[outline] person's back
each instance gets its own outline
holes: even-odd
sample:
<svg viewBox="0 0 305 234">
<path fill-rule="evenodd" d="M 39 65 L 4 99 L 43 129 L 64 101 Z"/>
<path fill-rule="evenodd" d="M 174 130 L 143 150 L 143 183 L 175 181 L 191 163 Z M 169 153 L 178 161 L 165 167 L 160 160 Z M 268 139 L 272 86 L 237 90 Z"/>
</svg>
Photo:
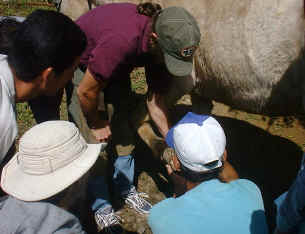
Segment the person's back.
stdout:
<svg viewBox="0 0 305 234">
<path fill-rule="evenodd" d="M 122 79 L 122 73 L 126 72 L 128 75 L 135 66 L 144 66 L 143 58 L 138 56 L 140 56 L 147 52 L 148 40 L 151 21 L 149 17 L 142 15 L 137 12 L 137 7 L 135 4 L 125 3 L 113 3 L 100 6 L 80 17 L 76 22 L 85 33 L 88 40 L 88 45 L 85 51 L 81 57 L 81 64 L 86 67 L 88 66 L 96 79 L 110 79 L 117 78 Z"/>
<path fill-rule="evenodd" d="M 48 202 L 39 201 L 35 202 L 26 202 L 15 198 L 11 196 L 6 196 L 1 198 L 0 199 L 0 215 L 1 219 L 0 226 L 0 233 L 5 234 L 18 233 L 31 234 L 29 233 L 44 234 L 48 233 L 65 234 L 85 234 L 79 221 L 75 216 L 68 212 Z"/>
<path fill-rule="evenodd" d="M 221 234 L 225 233 L 244 234 L 261 234 L 268 233 L 261 194 L 257 186 L 249 180 L 240 179 L 227 183 L 222 183 L 217 179 L 213 179 L 202 183 L 178 198 L 170 198 L 160 202 L 152 208 L 149 218 L 149 223 L 154 233 L 160 233 L 199 234 L 206 233 Z"/>
</svg>

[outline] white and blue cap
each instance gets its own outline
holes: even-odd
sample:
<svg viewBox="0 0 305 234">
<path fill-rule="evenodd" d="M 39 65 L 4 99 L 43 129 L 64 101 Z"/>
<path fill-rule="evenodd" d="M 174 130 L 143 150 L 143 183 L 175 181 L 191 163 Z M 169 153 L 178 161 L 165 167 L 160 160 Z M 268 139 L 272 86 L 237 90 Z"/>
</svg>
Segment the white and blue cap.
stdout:
<svg viewBox="0 0 305 234">
<path fill-rule="evenodd" d="M 207 115 L 198 115 L 191 112 L 188 112 L 177 124 L 170 129 L 166 137 L 166 141 L 169 147 L 174 149 L 179 160 L 183 166 L 195 172 L 207 172 L 222 166 L 222 157 L 224 153 L 226 145 L 226 138 L 223 129 L 215 118 Z"/>
</svg>

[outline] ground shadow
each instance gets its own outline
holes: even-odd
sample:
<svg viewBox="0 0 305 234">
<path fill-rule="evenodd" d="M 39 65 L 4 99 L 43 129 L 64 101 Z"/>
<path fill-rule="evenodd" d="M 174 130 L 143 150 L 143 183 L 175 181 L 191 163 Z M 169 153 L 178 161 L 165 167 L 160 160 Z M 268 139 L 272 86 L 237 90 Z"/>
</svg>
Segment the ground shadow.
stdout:
<svg viewBox="0 0 305 234">
<path fill-rule="evenodd" d="M 248 122 L 226 117 L 214 116 L 220 123 L 224 129 L 227 139 L 227 144 L 228 158 L 239 174 L 241 178 L 249 179 L 257 184 L 262 191 L 269 227 L 274 228 L 274 211 L 273 200 L 282 193 L 287 190 L 293 181 L 298 170 L 302 154 L 301 148 L 293 142 L 281 137 L 272 135 L 266 131 L 250 124 Z M 144 170 L 153 178 L 160 191 L 164 192 L 170 196 L 170 186 L 157 173 L 166 173 L 158 161 L 148 157 L 151 153 L 143 143 L 137 147 L 137 174 Z M 179 120 L 186 112 L 190 110 L 189 106 L 180 105 L 174 109 L 173 120 L 175 122 Z"/>
<path fill-rule="evenodd" d="M 267 132 L 248 123 L 247 122 L 234 119 L 216 116 L 216 119 L 220 122 L 224 129 L 227 137 L 227 148 L 229 160 L 238 172 L 241 178 L 249 179 L 257 184 L 261 190 L 264 201 L 269 226 L 273 228 L 275 224 L 274 215 L 274 209 L 273 200 L 289 188 L 295 177 L 298 170 L 302 154 L 303 154 L 302 149 L 294 143 L 282 137 L 272 135 Z"/>
</svg>

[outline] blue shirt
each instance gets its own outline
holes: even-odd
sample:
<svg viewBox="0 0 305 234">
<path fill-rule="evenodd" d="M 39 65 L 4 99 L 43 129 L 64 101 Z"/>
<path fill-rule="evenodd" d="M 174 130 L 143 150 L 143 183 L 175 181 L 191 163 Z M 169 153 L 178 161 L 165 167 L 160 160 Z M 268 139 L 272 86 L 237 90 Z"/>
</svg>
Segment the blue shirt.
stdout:
<svg viewBox="0 0 305 234">
<path fill-rule="evenodd" d="M 239 234 L 263 234 L 268 233 L 262 198 L 259 188 L 253 183 L 248 180 L 240 179 L 227 183 L 222 183 L 217 179 L 213 179 L 202 183 L 180 197 L 166 199 L 153 206 L 150 213 L 148 221 L 153 233 L 160 234 L 216 234 L 230 233 Z"/>
</svg>

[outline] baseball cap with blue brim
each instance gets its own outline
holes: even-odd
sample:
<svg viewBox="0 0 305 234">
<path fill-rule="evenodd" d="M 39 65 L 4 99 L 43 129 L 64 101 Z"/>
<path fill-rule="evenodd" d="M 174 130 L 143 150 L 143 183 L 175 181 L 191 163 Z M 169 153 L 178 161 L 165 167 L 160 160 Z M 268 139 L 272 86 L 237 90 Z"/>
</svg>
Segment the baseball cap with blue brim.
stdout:
<svg viewBox="0 0 305 234">
<path fill-rule="evenodd" d="M 172 75 L 177 76 L 186 76 L 191 74 L 193 66 L 193 56 L 196 50 L 199 45 L 201 35 L 199 27 L 195 19 L 188 11 L 183 8 L 179 7 L 169 7 L 161 11 L 156 20 L 154 28 L 155 31 L 158 36 L 157 41 L 160 46 L 163 53 L 166 66 L 168 70 Z"/>
<path fill-rule="evenodd" d="M 225 150 L 226 142 L 225 134 L 222 128 L 216 119 L 207 115 L 200 115 L 189 112 L 175 125 L 171 128 L 167 134 L 166 139 L 168 146 L 174 149 L 181 164 L 188 169 L 195 172 L 207 172 L 222 166 L 222 158 Z"/>
</svg>

